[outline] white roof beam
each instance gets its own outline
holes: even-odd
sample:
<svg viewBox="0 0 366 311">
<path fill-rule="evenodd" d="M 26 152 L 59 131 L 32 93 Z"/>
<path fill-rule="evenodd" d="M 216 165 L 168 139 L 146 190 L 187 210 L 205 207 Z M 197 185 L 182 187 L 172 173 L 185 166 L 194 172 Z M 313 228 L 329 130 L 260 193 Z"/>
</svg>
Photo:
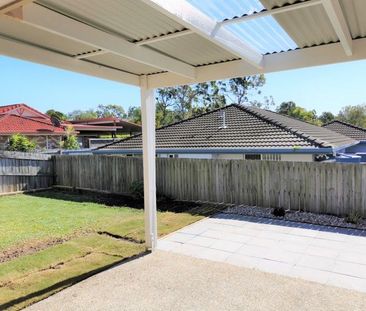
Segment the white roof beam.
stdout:
<svg viewBox="0 0 366 311">
<path fill-rule="evenodd" d="M 217 29 L 217 22 L 189 3 L 185 0 L 141 0 L 146 4 L 179 23 L 185 27 L 192 30 L 199 35 L 210 41 L 236 56 L 241 58 L 257 68 L 261 68 L 262 66 L 263 55 L 229 31 L 223 28 Z"/>
<path fill-rule="evenodd" d="M 238 17 L 224 20 L 217 24 L 221 26 L 225 25 L 246 22 L 255 19 L 267 16 L 272 16 L 278 14 L 287 12 L 304 8 L 316 5 L 320 5 L 322 2 L 322 0 L 311 0 L 307 1 L 294 4 L 268 10 L 264 10 L 259 12 Z"/>
<path fill-rule="evenodd" d="M 353 53 L 350 57 L 345 54 L 341 43 L 336 43 L 296 50 L 268 55 L 264 55 L 264 68 L 260 70 L 251 66 L 246 62 L 241 60 L 231 61 L 224 63 L 202 66 L 197 68 L 197 78 L 195 82 L 201 82 L 225 79 L 262 73 L 267 73 L 324 65 L 366 59 L 366 39 L 361 39 L 353 40 Z M 170 73 L 163 73 L 148 76 L 149 86 L 155 88 L 187 84 L 192 83 L 188 80 Z"/>
<path fill-rule="evenodd" d="M 322 2 L 325 10 L 336 33 L 342 45 L 347 56 L 351 56 L 353 52 L 352 51 L 352 38 L 345 18 L 342 9 L 338 0 L 323 0 Z"/>
<path fill-rule="evenodd" d="M 38 47 L 33 46 L 13 39 L 2 37 L 0 35 L 0 54 L 25 60 L 62 69 L 76 72 L 101 78 L 129 84 L 139 86 L 139 76 L 129 73 L 105 67 L 81 60 L 80 60 Z"/>
<path fill-rule="evenodd" d="M 138 62 L 177 74 L 191 79 L 195 79 L 195 67 L 155 51 L 143 46 L 138 46 L 118 36 L 110 34 L 85 24 L 43 7 L 36 4 L 31 4 L 23 8 L 23 17 L 22 21 L 44 30 L 48 31 L 79 42 L 90 45 L 98 49 L 104 50 L 111 53 L 125 57 L 134 61 Z"/>
<path fill-rule="evenodd" d="M 187 29 L 185 30 L 179 31 L 177 32 L 164 35 L 143 40 L 134 43 L 138 46 L 145 45 L 146 45 L 162 41 L 170 39 L 176 38 L 190 34 L 195 33 L 191 30 Z"/>
</svg>

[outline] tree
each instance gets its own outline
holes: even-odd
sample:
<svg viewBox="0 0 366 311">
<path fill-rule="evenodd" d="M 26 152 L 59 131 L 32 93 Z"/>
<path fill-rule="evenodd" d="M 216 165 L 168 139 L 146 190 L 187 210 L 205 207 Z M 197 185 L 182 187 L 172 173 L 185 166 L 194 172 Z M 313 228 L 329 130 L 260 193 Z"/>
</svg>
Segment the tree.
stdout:
<svg viewBox="0 0 366 311">
<path fill-rule="evenodd" d="M 127 117 L 130 121 L 137 124 L 141 124 L 141 109 L 142 108 L 138 107 L 131 106 L 130 108 L 129 106 Z"/>
<path fill-rule="evenodd" d="M 67 119 L 67 116 L 63 113 L 59 111 L 52 109 L 48 110 L 47 109 L 46 113 L 48 116 L 57 118 L 59 120 L 63 121 Z"/>
<path fill-rule="evenodd" d="M 74 120 L 78 120 L 93 119 L 98 117 L 97 113 L 92 109 L 88 109 L 90 110 L 75 110 L 68 114 L 68 119 Z"/>
<path fill-rule="evenodd" d="M 72 126 L 67 126 L 65 130 L 66 132 L 66 137 L 64 141 L 62 143 L 61 147 L 64 149 L 70 150 L 74 150 L 79 149 L 79 143 L 78 143 L 76 135 L 74 134 L 74 130 Z"/>
<path fill-rule="evenodd" d="M 288 101 L 290 102 L 282 102 L 279 107 L 277 107 L 276 111 L 281 114 L 287 115 L 294 118 L 316 125 L 320 125 L 321 123 L 318 119 L 317 115 L 315 110 L 308 110 L 302 107 L 296 105 L 293 101 Z"/>
<path fill-rule="evenodd" d="M 26 152 L 30 152 L 35 150 L 36 146 L 35 142 L 32 141 L 27 137 L 23 135 L 19 134 L 13 134 L 9 139 L 9 143 L 7 147 L 7 150 L 11 151 Z"/>
<path fill-rule="evenodd" d="M 265 76 L 262 74 L 258 75 L 250 76 L 239 78 L 233 78 L 228 81 L 228 88 L 226 89 L 227 95 L 233 102 L 239 104 L 243 104 L 249 101 L 249 97 L 253 92 L 257 94 L 261 94 L 260 88 L 265 84 Z"/>
<path fill-rule="evenodd" d="M 292 101 L 287 101 L 289 102 L 282 102 L 278 108 L 276 110 L 278 113 L 286 115 L 289 115 L 292 110 L 296 108 L 296 104 Z"/>
<path fill-rule="evenodd" d="M 127 116 L 123 107 L 119 105 L 114 104 L 111 104 L 107 105 L 98 105 L 96 112 L 97 116 L 97 117 L 102 118 L 111 117 L 115 117 L 121 119 L 126 118 Z"/>
<path fill-rule="evenodd" d="M 333 113 L 329 112 L 323 112 L 319 117 L 320 122 L 323 124 L 325 124 L 330 122 L 335 119 L 335 117 Z"/>
<path fill-rule="evenodd" d="M 338 118 L 342 121 L 344 121 L 354 125 L 362 127 L 366 127 L 366 104 L 361 104 L 353 106 L 349 105 L 342 108 L 338 115 Z"/>
</svg>

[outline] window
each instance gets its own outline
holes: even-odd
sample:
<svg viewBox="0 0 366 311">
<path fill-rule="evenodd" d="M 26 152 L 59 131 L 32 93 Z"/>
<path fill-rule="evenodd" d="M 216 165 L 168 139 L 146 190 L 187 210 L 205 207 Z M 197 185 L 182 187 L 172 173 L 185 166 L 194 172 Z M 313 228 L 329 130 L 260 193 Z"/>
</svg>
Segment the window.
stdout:
<svg viewBox="0 0 366 311">
<path fill-rule="evenodd" d="M 259 154 L 245 154 L 245 160 L 261 160 L 261 155 Z"/>
</svg>

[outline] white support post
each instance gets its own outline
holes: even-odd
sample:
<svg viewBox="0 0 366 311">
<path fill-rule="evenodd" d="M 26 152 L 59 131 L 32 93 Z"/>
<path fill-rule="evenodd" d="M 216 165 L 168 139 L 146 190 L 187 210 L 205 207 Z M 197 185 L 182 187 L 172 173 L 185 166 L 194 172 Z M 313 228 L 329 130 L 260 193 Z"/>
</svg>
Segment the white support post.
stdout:
<svg viewBox="0 0 366 311">
<path fill-rule="evenodd" d="M 154 250 L 157 243 L 157 229 L 156 194 L 156 173 L 155 160 L 156 156 L 155 145 L 155 105 L 154 90 L 148 86 L 148 80 L 146 76 L 142 76 L 140 80 L 141 94 L 142 133 L 143 145 L 143 166 L 144 188 L 144 202 L 145 224 L 145 242 L 148 249 Z"/>
</svg>

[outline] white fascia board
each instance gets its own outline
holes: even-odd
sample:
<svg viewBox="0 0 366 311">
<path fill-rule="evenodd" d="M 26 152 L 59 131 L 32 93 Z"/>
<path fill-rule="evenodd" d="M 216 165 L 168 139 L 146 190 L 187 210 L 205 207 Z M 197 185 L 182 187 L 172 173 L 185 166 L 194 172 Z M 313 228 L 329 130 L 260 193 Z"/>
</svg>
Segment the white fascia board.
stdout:
<svg viewBox="0 0 366 311">
<path fill-rule="evenodd" d="M 174 73 L 191 79 L 195 79 L 195 67 L 155 51 L 143 46 L 138 46 L 120 37 L 102 31 L 48 9 L 36 4 L 30 4 L 23 8 L 23 17 L 22 21 L 39 28 L 85 44 L 91 45 L 99 49 L 128 58 L 134 61 L 141 63 Z"/>
<path fill-rule="evenodd" d="M 322 0 L 323 6 L 332 25 L 342 45 L 347 56 L 352 56 L 352 38 L 348 27 L 347 22 L 344 16 L 342 9 L 338 0 Z"/>
<path fill-rule="evenodd" d="M 226 79 L 251 75 L 289 70 L 351 61 L 366 59 L 366 38 L 353 40 L 353 53 L 350 57 L 345 55 L 343 47 L 340 43 L 335 43 L 314 47 L 267 55 L 264 56 L 264 68 L 261 70 L 254 68 L 244 61 L 240 60 L 223 63 L 204 66 L 197 68 L 197 78 L 195 83 L 216 80 Z M 193 83 L 190 81 L 169 73 L 149 75 L 148 78 L 150 87 L 158 88 Z"/>
<path fill-rule="evenodd" d="M 188 29 L 192 30 L 199 35 L 219 46 L 229 52 L 241 58 L 257 68 L 261 68 L 262 66 L 263 55 L 247 44 L 231 32 L 221 27 L 217 27 L 218 24 L 215 20 L 208 16 L 185 0 L 141 0 L 146 4 L 168 17 L 179 23 Z"/>
<path fill-rule="evenodd" d="M 59 68 L 88 75 L 123 83 L 139 86 L 139 76 L 121 71 L 105 67 L 81 60 L 80 60 L 51 51 L 11 39 L 2 37 L 0 35 L 0 54 L 7 56 L 16 58 L 41 64 Z"/>
</svg>

